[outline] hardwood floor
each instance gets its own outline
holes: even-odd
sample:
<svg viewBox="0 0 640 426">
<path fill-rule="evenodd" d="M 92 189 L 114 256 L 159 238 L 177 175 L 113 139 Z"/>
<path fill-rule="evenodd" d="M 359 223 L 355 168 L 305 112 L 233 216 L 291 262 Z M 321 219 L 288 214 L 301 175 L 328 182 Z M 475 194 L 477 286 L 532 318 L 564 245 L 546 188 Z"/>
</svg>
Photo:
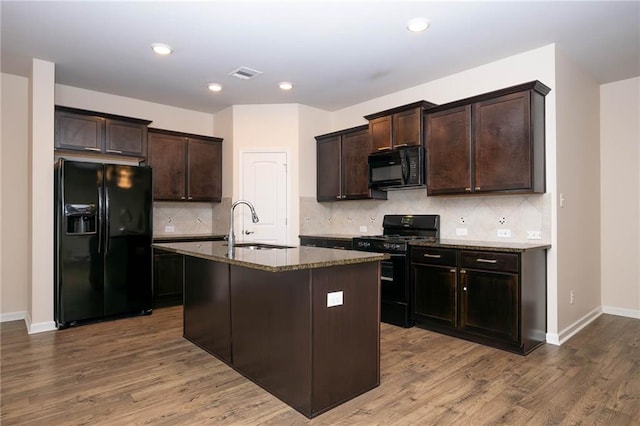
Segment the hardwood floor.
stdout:
<svg viewBox="0 0 640 426">
<path fill-rule="evenodd" d="M 315 418 L 309 420 L 207 353 L 182 338 L 182 307 L 156 309 L 151 316 L 131 318 L 27 336 L 23 321 L 1 323 L 1 425 L 131 425 L 135 424 L 184 425 L 208 424 L 335 425 L 404 425 L 417 424 L 458 425 L 509 424 L 552 425 L 567 424 L 640 425 L 640 320 L 604 315 L 561 347 L 545 345 L 524 357 L 416 328 L 407 329 L 381 324 L 381 386 Z"/>
</svg>

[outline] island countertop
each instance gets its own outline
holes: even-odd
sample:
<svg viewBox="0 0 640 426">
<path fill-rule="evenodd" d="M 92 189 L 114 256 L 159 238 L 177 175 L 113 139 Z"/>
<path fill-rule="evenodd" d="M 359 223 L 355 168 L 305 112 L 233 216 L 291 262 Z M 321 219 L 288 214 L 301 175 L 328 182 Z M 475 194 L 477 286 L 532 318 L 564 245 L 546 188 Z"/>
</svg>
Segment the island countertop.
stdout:
<svg viewBox="0 0 640 426">
<path fill-rule="evenodd" d="M 258 250 L 236 247 L 232 258 L 228 257 L 228 247 L 226 241 L 200 241 L 196 242 L 153 243 L 152 247 L 190 256 L 256 269 L 272 272 L 278 272 L 320 268 L 369 262 L 381 261 L 388 258 L 387 254 L 334 249 L 310 247 L 295 247 L 278 249 Z"/>
</svg>

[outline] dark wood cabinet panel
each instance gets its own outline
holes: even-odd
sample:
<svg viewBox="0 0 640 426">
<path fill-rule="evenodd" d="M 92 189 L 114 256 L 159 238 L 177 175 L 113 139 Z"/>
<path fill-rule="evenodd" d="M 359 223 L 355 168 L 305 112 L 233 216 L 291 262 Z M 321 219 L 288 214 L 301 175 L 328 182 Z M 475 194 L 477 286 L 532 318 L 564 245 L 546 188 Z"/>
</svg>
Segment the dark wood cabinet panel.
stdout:
<svg viewBox="0 0 640 426">
<path fill-rule="evenodd" d="M 426 158 L 427 184 L 430 194 L 449 193 L 463 193 L 470 189 L 471 173 L 470 155 L 471 151 L 471 106 L 465 106 L 427 115 Z"/>
<path fill-rule="evenodd" d="M 369 129 L 371 136 L 371 145 L 370 152 L 377 152 L 392 149 L 392 126 L 393 120 L 392 116 L 385 116 L 369 121 Z"/>
<path fill-rule="evenodd" d="M 82 151 L 86 153 L 109 155 L 121 155 L 142 158 L 146 156 L 147 127 L 150 121 L 101 113 L 66 107 L 56 106 L 55 113 L 55 128 L 54 145 L 56 149 L 63 150 Z"/>
<path fill-rule="evenodd" d="M 186 200 L 186 172 L 185 168 L 186 160 L 186 139 L 176 136 L 152 132 L 150 131 L 148 135 L 148 162 L 153 170 L 153 194 L 154 200 L 168 200 L 172 201 L 181 200 Z"/>
<path fill-rule="evenodd" d="M 183 304 L 183 255 L 156 249 L 154 249 L 153 283 L 154 287 L 153 296 L 153 307 L 156 308 Z"/>
<path fill-rule="evenodd" d="M 230 276 L 228 264 L 215 262 L 189 256 L 185 256 L 185 282 L 184 303 L 184 337 L 210 353 L 229 363 L 232 361 L 231 346 L 231 321 Z"/>
<path fill-rule="evenodd" d="M 442 266 L 422 264 L 413 264 L 412 267 L 414 299 L 413 319 L 432 321 L 452 327 L 456 327 L 457 309 L 456 297 L 457 279 L 457 275 L 455 266 Z"/>
<path fill-rule="evenodd" d="M 222 192 L 222 172 L 221 168 L 222 162 L 222 145 L 219 143 L 213 143 L 192 138 L 188 138 L 188 199 L 196 201 L 201 200 L 209 200 L 220 201 Z"/>
<path fill-rule="evenodd" d="M 532 151 L 530 133 L 530 93 L 526 91 L 481 102 L 474 105 L 475 149 L 475 179 L 474 190 L 479 191 L 485 191 L 523 189 L 531 188 L 532 164 Z"/>
<path fill-rule="evenodd" d="M 459 326 L 461 330 L 510 342 L 517 342 L 519 338 L 518 332 L 519 328 L 518 314 L 519 310 L 518 289 L 518 275 L 489 271 L 460 269 L 460 278 L 461 293 L 460 302 L 460 322 Z"/>
<path fill-rule="evenodd" d="M 412 319 L 422 327 L 525 355 L 546 341 L 546 251 L 542 248 L 515 253 L 510 252 L 424 247 L 411 247 L 411 284 L 413 299 Z"/>
<path fill-rule="evenodd" d="M 147 149 L 147 126 L 118 120 L 106 119 L 105 145 L 105 152 L 109 154 L 118 154 L 142 157 L 146 157 Z"/>
<path fill-rule="evenodd" d="M 393 115 L 393 147 L 396 148 L 406 146 L 422 146 L 422 108 L 413 108 L 406 111 L 399 112 Z"/>
<path fill-rule="evenodd" d="M 105 119 L 96 116 L 81 114 L 56 109 L 55 114 L 55 148 L 62 149 L 90 151 L 93 152 L 101 152 L 104 137 Z"/>
<path fill-rule="evenodd" d="M 426 115 L 427 183 L 427 195 L 504 192 L 519 193 L 540 193 L 545 191 L 544 124 L 544 96 L 551 90 L 538 81 L 534 81 L 443 105 L 428 110 Z"/>
<path fill-rule="evenodd" d="M 317 201 L 337 201 L 351 199 L 386 199 L 386 193 L 382 191 L 373 191 L 368 188 L 368 158 L 370 141 L 369 127 L 365 125 L 316 137 L 317 145 Z"/>
<path fill-rule="evenodd" d="M 222 139 L 217 138 L 197 137 L 193 135 L 154 129 L 150 129 L 148 133 L 148 161 L 154 172 L 154 199 L 172 201 L 221 201 L 222 193 Z"/>
<path fill-rule="evenodd" d="M 426 101 L 419 101 L 413 103 L 397 107 L 363 117 L 369 121 L 369 131 L 371 135 L 371 153 L 398 148 L 410 146 L 423 146 L 423 111 L 436 105 Z"/>
<path fill-rule="evenodd" d="M 368 156 L 369 134 L 367 130 L 362 130 L 358 131 L 346 133 L 342 137 L 342 178 L 343 194 L 348 198 L 366 198 L 369 196 L 368 179 Z"/>
<path fill-rule="evenodd" d="M 324 138 L 320 137 L 317 138 L 317 201 L 332 201 L 339 200 L 341 195 L 342 158 L 341 157 L 341 136 L 337 135 Z"/>
</svg>

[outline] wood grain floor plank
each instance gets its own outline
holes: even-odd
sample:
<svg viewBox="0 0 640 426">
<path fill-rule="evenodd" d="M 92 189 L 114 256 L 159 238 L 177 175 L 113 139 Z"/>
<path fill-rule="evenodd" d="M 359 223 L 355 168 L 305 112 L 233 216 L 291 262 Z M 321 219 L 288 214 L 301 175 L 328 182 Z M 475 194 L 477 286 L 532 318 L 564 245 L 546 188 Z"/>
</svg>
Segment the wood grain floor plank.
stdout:
<svg viewBox="0 0 640 426">
<path fill-rule="evenodd" d="M 0 353 L 0 424 L 5 425 L 294 425 L 519 425 L 564 424 L 640 425 L 640 320 L 603 315 L 561 347 L 544 345 L 525 357 L 442 335 L 418 328 L 405 329 L 381 324 L 381 386 L 310 420 L 300 414 L 217 359 L 182 338 L 182 308 L 160 308 L 149 316 L 88 325 L 59 331 L 27 335 L 22 321 L 2 323 Z"/>
</svg>

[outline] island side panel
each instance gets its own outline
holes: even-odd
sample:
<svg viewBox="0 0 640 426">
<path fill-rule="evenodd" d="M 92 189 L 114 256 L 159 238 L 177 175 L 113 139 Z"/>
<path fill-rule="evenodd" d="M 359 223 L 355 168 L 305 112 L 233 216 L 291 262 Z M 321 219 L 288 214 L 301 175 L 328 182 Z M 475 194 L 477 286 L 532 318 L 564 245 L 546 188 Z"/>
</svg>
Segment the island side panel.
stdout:
<svg viewBox="0 0 640 426">
<path fill-rule="evenodd" d="M 311 413 L 311 315 L 310 274 L 309 270 L 281 272 L 268 272 L 257 269 L 246 268 L 231 265 L 231 295 L 233 366 L 244 375 L 292 407 L 309 417 Z"/>
<path fill-rule="evenodd" d="M 230 364 L 232 360 L 231 349 L 231 328 L 229 278 L 229 264 L 217 262 L 190 256 L 185 256 L 184 314 L 184 337 L 208 352 Z"/>
<path fill-rule="evenodd" d="M 313 303 L 312 318 L 313 340 L 313 388 L 312 392 L 313 416 L 318 414 L 378 386 L 380 381 L 380 262 L 372 262 L 359 264 L 316 269 L 312 270 L 312 285 Z M 340 305 L 328 307 L 328 293 L 342 292 L 344 302 Z"/>
</svg>

